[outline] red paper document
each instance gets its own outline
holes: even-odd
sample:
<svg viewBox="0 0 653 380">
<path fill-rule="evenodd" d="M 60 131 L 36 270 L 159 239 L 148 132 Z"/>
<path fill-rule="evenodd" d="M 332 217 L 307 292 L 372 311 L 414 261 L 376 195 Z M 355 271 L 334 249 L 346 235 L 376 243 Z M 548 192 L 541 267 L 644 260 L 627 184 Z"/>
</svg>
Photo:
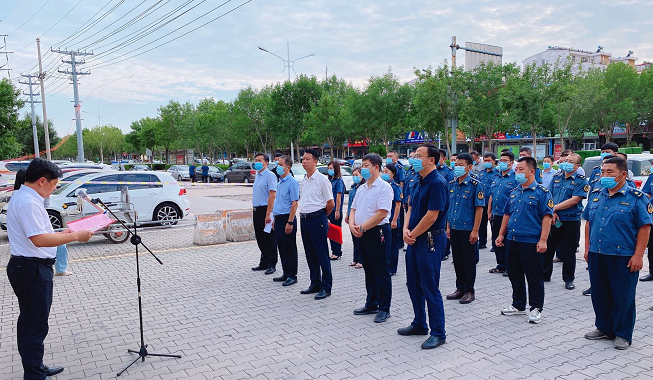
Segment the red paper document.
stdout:
<svg viewBox="0 0 653 380">
<path fill-rule="evenodd" d="M 74 232 L 82 230 L 87 230 L 93 232 L 103 228 L 115 222 L 110 216 L 104 213 L 98 213 L 78 220 L 72 221 L 67 223 L 67 227 Z"/>
<path fill-rule="evenodd" d="M 343 244 L 342 229 L 341 227 L 333 224 L 329 223 L 329 226 L 327 236 L 329 239 L 340 244 Z"/>
</svg>

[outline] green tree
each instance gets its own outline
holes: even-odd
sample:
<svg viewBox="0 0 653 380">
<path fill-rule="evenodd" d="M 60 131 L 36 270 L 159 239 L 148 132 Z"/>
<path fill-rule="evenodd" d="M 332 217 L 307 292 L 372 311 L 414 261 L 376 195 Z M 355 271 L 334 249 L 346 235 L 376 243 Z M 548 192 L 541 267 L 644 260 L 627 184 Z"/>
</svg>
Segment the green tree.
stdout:
<svg viewBox="0 0 653 380">
<path fill-rule="evenodd" d="M 160 122 L 156 123 L 155 136 L 156 141 L 165 149 L 166 163 L 169 163 L 169 150 L 174 147 L 177 147 L 180 134 L 184 120 L 184 107 L 178 102 L 170 100 L 168 104 L 158 109 Z"/>
<path fill-rule="evenodd" d="M 642 134 L 649 139 L 651 147 L 653 144 L 653 130 L 647 127 L 653 120 L 653 71 L 650 67 L 641 72 L 639 77 L 637 93 L 637 99 L 636 104 L 639 123 L 643 125 Z"/>
<path fill-rule="evenodd" d="M 32 128 L 31 117 L 28 113 L 25 113 L 22 119 L 19 120 L 13 134 L 16 140 L 21 146 L 21 155 L 30 155 L 34 153 L 33 130 Z M 39 147 L 39 152 L 45 151 L 45 133 L 42 121 L 37 114 L 36 119 L 37 132 Z M 49 134 L 51 147 L 54 147 L 60 140 L 51 120 L 49 120 Z"/>
<path fill-rule="evenodd" d="M 269 112 L 271 103 L 273 88 L 268 86 L 265 87 L 259 91 L 256 91 L 249 86 L 240 90 L 236 98 L 233 102 L 233 107 L 232 109 L 236 116 L 234 121 L 238 128 L 242 128 L 255 136 L 258 141 L 255 145 L 260 147 L 264 151 L 274 151 L 275 137 L 279 135 L 268 121 L 270 117 Z"/>
<path fill-rule="evenodd" d="M 597 101 L 594 114 L 599 128 L 599 132 L 603 132 L 606 137 L 606 141 L 612 141 L 615 126 L 626 125 L 627 142 L 629 143 L 634 133 L 632 129 L 632 124 L 636 123 L 637 115 L 634 100 L 637 90 L 637 74 L 635 70 L 629 66 L 623 63 L 613 63 L 608 66 L 604 73 L 602 73 L 603 81 Z"/>
<path fill-rule="evenodd" d="M 21 91 L 14 87 L 12 83 L 6 79 L 0 80 L 0 159 L 5 159 L 15 157 L 21 154 L 21 144 L 17 141 L 13 132 L 17 126 L 19 117 L 19 111 L 25 103 L 19 97 Z"/>
</svg>

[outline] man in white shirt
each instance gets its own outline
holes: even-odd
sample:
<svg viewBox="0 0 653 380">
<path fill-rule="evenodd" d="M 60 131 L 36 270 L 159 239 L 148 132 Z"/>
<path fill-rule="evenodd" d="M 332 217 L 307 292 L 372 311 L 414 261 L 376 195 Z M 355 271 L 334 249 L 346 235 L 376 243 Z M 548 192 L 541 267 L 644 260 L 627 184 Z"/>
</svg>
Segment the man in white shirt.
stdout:
<svg viewBox="0 0 653 380">
<path fill-rule="evenodd" d="M 11 257 L 7 265 L 7 277 L 17 297 L 20 311 L 17 326 L 17 341 L 24 371 L 24 379 L 46 379 L 63 371 L 63 367 L 48 367 L 43 364 L 44 342 L 49 330 L 48 319 L 52 301 L 53 289 L 53 266 L 58 246 L 75 241 L 87 242 L 93 234 L 88 231 L 72 232 L 68 230 L 55 233 L 50 223 L 44 202 L 56 188 L 61 171 L 54 163 L 37 158 L 31 162 L 26 171 L 25 182 L 13 195 L 7 211 L 7 231 L 9 240 Z"/>
<path fill-rule="evenodd" d="M 332 281 L 331 267 L 327 242 L 327 234 L 329 226 L 327 216 L 331 212 L 335 205 L 332 192 L 332 187 L 327 177 L 317 171 L 317 165 L 320 155 L 313 149 L 306 149 L 302 159 L 302 164 L 307 173 L 300 185 L 300 218 L 301 234 L 310 275 L 311 283 L 309 287 L 299 293 L 304 294 L 317 293 L 315 299 L 324 299 L 331 295 Z"/>
<path fill-rule="evenodd" d="M 362 160 L 361 175 L 367 181 L 359 188 L 352 204 L 349 219 L 349 227 L 353 235 L 360 239 L 361 257 L 364 270 L 367 295 L 365 306 L 354 311 L 355 315 L 377 314 L 373 322 L 380 323 L 385 322 L 390 316 L 390 308 L 392 287 L 385 250 L 385 239 L 391 239 L 391 230 L 389 222 L 389 212 L 392 208 L 393 190 L 387 182 L 379 179 L 382 165 L 381 157 L 375 153 L 366 155 Z"/>
</svg>

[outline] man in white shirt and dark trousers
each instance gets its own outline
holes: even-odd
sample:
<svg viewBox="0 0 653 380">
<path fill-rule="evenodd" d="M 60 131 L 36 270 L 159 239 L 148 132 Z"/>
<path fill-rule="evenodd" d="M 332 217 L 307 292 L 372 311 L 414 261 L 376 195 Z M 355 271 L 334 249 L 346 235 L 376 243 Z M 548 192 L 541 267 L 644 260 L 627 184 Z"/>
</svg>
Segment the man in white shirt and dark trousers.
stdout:
<svg viewBox="0 0 653 380">
<path fill-rule="evenodd" d="M 349 222 L 349 227 L 351 231 L 360 241 L 362 263 L 365 273 L 365 280 L 367 295 L 365 306 L 354 311 L 355 315 L 376 314 L 374 322 L 379 323 L 385 322 L 390 316 L 390 308 L 392 287 L 385 250 L 385 240 L 390 238 L 391 230 L 389 222 L 389 213 L 392 207 L 393 191 L 390 185 L 385 181 L 379 179 L 382 163 L 381 158 L 378 154 L 372 153 L 362 158 L 361 175 L 367 182 L 359 188 L 352 204 Z"/>
<path fill-rule="evenodd" d="M 327 241 L 328 223 L 327 216 L 333 209 L 335 205 L 332 192 L 332 186 L 328 179 L 317 170 L 317 164 L 319 160 L 319 154 L 313 149 L 306 149 L 302 159 L 302 164 L 307 173 L 300 185 L 300 224 L 301 234 L 310 275 L 311 283 L 309 287 L 299 293 L 304 294 L 316 293 L 315 299 L 324 299 L 331 295 L 332 282 L 331 263 L 329 256 L 329 249 Z"/>
<path fill-rule="evenodd" d="M 257 243 L 261 253 L 259 265 L 251 269 L 254 271 L 265 270 L 266 275 L 273 274 L 276 270 L 276 265 L 278 261 L 277 246 L 272 231 L 268 232 L 264 231 L 266 225 L 272 222 L 272 213 L 276 194 L 277 184 L 277 179 L 274 173 L 266 169 L 270 159 L 266 154 L 258 153 L 255 157 L 254 169 L 257 171 L 253 187 L 253 195 L 252 199 L 253 211 L 253 224 Z"/>
<path fill-rule="evenodd" d="M 53 294 L 53 265 L 55 261 L 57 246 L 76 241 L 87 242 L 93 234 L 88 231 L 72 232 L 68 230 L 55 233 L 50 223 L 44 202 L 56 188 L 58 180 L 62 173 L 58 166 L 51 162 L 36 158 L 30 164 L 26 172 L 26 183 L 14 193 L 8 207 L 7 224 L 11 257 L 7 266 L 7 277 L 17 297 L 20 311 L 17 326 L 17 341 L 24 371 L 24 379 L 46 379 L 63 371 L 63 367 L 48 367 L 43 364 L 44 342 L 49 330 L 48 320 Z"/>
</svg>

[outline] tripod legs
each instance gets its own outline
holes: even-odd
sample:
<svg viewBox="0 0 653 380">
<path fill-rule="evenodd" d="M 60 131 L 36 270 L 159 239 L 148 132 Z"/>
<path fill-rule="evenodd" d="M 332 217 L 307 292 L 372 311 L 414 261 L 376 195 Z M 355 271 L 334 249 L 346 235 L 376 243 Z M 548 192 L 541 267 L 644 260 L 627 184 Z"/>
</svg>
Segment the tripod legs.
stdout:
<svg viewBox="0 0 653 380">
<path fill-rule="evenodd" d="M 147 345 L 143 345 L 139 351 L 129 349 L 128 352 L 131 353 L 135 353 L 139 355 L 137 358 L 119 372 L 118 371 L 117 376 L 119 376 L 123 373 L 140 359 L 143 363 L 146 357 L 150 356 L 151 357 L 162 357 L 177 358 L 181 358 L 181 355 L 163 354 L 149 353 L 147 350 Z"/>
</svg>

